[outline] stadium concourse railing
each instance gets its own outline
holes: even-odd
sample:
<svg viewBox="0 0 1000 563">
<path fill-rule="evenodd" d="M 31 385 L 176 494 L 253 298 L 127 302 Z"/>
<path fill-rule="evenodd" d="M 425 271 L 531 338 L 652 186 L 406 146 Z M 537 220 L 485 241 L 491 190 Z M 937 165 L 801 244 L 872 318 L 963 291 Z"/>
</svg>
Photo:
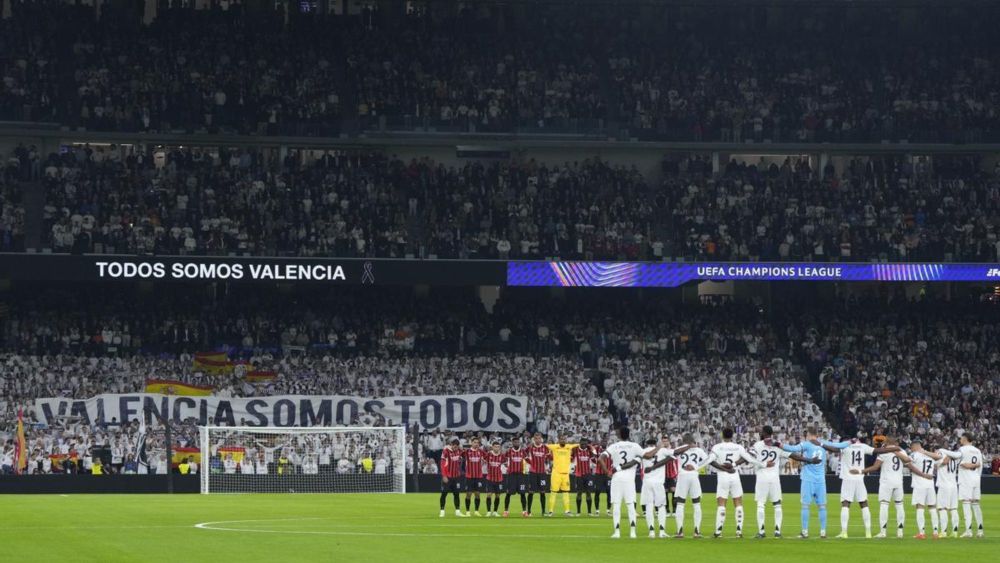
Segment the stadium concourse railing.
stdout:
<svg viewBox="0 0 1000 563">
<path fill-rule="evenodd" d="M 129 494 L 166 493 L 168 485 L 166 475 L 52 475 L 0 475 L 0 494 Z M 440 478 L 436 475 L 411 475 L 407 476 L 406 493 L 435 492 L 439 490 Z M 192 494 L 200 493 L 200 479 L 198 475 L 184 475 L 174 474 L 173 479 L 173 493 Z M 981 491 L 986 494 L 1000 494 L 1000 476 L 983 475 Z M 794 475 L 781 476 L 782 491 L 794 495 L 799 492 L 800 478 Z M 701 476 L 703 490 L 708 493 L 715 493 L 716 476 Z M 839 493 L 840 479 L 833 475 L 827 475 L 828 492 L 832 494 Z M 879 476 L 865 477 L 868 491 L 877 490 Z M 753 490 L 755 480 L 754 476 L 741 476 L 745 490 Z M 905 490 L 911 490 L 908 476 L 904 482 Z"/>
<path fill-rule="evenodd" d="M 946 154 L 1000 153 L 1000 135 L 981 141 L 946 139 L 940 142 L 888 137 L 863 141 L 849 139 L 812 141 L 747 140 L 738 143 L 679 138 L 675 135 L 632 134 L 628 129 L 602 130 L 596 133 L 570 128 L 539 129 L 529 128 L 508 132 L 454 130 L 430 128 L 358 130 L 352 133 L 337 131 L 324 135 L 265 135 L 177 131 L 155 132 L 110 132 L 68 128 L 56 123 L 0 121 L 0 145 L 35 144 L 44 153 L 57 151 L 61 145 L 82 144 L 115 144 L 157 146 L 177 146 L 332 149 L 365 148 L 369 149 L 428 148 L 456 148 L 471 142 L 480 147 L 510 152 L 553 149 L 583 151 L 615 150 L 741 154 L 817 154 L 821 153 L 850 155 L 911 154 L 915 155 Z"/>
</svg>

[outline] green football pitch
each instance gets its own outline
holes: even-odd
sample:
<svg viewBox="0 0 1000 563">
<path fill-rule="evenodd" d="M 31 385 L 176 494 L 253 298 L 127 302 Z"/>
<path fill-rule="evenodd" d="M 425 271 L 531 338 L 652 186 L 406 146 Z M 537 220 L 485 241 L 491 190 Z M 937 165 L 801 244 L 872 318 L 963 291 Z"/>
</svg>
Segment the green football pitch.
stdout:
<svg viewBox="0 0 1000 563">
<path fill-rule="evenodd" d="M 785 495 L 784 539 L 734 539 L 731 507 L 725 539 L 649 540 L 644 533 L 644 521 L 640 517 L 639 539 L 610 539 L 611 517 L 590 518 L 473 518 L 439 517 L 437 494 L 357 495 L 262 494 L 258 495 L 0 495 L 0 553 L 3 561 L 164 561 L 239 561 L 487 561 L 606 561 L 680 557 L 684 560 L 770 561 L 795 557 L 810 561 L 864 561 L 994 560 L 1000 550 L 1000 497 L 983 497 L 987 537 L 982 539 L 913 540 L 916 529 L 914 514 L 907 498 L 906 539 L 864 540 L 859 509 L 852 509 L 850 540 L 820 539 L 814 513 L 811 539 L 799 540 L 799 503 L 796 495 Z M 714 522 L 714 498 L 707 494 L 702 529 L 710 532 Z M 830 510 L 829 533 L 839 533 L 839 506 Z M 752 537 L 756 510 L 747 505 L 747 533 Z M 877 525 L 878 507 L 873 506 L 873 518 Z M 675 523 L 668 519 L 668 531 L 673 532 Z"/>
</svg>

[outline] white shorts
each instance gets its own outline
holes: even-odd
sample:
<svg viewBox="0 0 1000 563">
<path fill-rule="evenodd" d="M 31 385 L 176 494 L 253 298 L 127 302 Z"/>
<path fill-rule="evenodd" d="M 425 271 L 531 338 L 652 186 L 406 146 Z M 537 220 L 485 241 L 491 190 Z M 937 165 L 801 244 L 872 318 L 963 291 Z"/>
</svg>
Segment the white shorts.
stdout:
<svg viewBox="0 0 1000 563">
<path fill-rule="evenodd" d="M 903 502 L 903 489 L 902 484 L 892 484 L 880 483 L 879 487 L 878 498 L 880 502 Z"/>
<path fill-rule="evenodd" d="M 981 489 L 980 485 L 971 486 L 959 484 L 958 489 L 958 499 L 961 501 L 978 501 L 981 497 Z"/>
<path fill-rule="evenodd" d="M 937 500 L 935 490 L 931 487 L 922 487 L 920 488 L 914 488 L 912 492 L 911 504 L 915 506 L 919 505 L 922 506 L 935 506 Z"/>
<path fill-rule="evenodd" d="M 634 479 L 617 479 L 612 478 L 610 486 L 610 499 L 613 506 L 618 505 L 622 502 L 630 503 L 635 503 L 636 499 L 636 493 Z"/>
<path fill-rule="evenodd" d="M 951 486 L 939 486 L 937 493 L 937 505 L 939 509 L 957 509 L 958 505 L 958 492 L 956 484 Z"/>
<path fill-rule="evenodd" d="M 719 477 L 717 484 L 717 488 L 716 497 L 727 499 L 732 498 L 734 499 L 743 497 L 743 490 L 741 481 L 738 477 L 734 479 L 732 478 L 725 478 Z"/>
<path fill-rule="evenodd" d="M 768 502 L 774 503 L 782 500 L 782 493 L 780 481 L 763 481 L 758 478 L 755 488 L 754 497 L 757 504 L 764 504 Z"/>
<path fill-rule="evenodd" d="M 664 506 L 666 503 L 666 496 L 663 482 L 658 482 L 643 480 L 641 494 L 642 504 L 647 505 L 652 504 L 657 507 Z"/>
<path fill-rule="evenodd" d="M 865 484 L 863 480 L 843 480 L 841 484 L 841 489 L 840 498 L 842 502 L 867 502 L 868 498 L 868 495 Z"/>
<path fill-rule="evenodd" d="M 678 477 L 674 496 L 678 499 L 696 499 L 701 497 L 702 491 L 699 479 L 697 475 L 687 474 L 680 474 Z"/>
</svg>

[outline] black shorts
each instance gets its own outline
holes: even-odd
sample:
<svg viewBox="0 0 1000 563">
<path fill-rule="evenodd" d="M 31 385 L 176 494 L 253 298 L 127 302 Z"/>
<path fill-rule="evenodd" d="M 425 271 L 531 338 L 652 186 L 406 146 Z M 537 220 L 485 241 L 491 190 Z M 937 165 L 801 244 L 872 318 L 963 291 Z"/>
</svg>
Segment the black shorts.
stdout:
<svg viewBox="0 0 1000 563">
<path fill-rule="evenodd" d="M 484 489 L 486 493 L 490 493 L 497 494 L 504 492 L 504 483 L 501 481 L 492 481 L 488 479 L 484 481 Z"/>
<path fill-rule="evenodd" d="M 665 492 L 669 493 L 670 491 L 676 487 L 676 480 L 671 478 L 666 478 L 664 484 Z"/>
<path fill-rule="evenodd" d="M 528 475 L 529 487 L 529 492 L 542 493 L 549 492 L 549 475 L 533 473 Z"/>
<path fill-rule="evenodd" d="M 504 487 L 505 492 L 512 493 L 522 493 L 527 492 L 527 486 L 524 474 L 508 474 L 505 476 Z"/>
<path fill-rule="evenodd" d="M 599 493 L 608 493 L 610 484 L 608 476 L 604 475 L 593 475 L 594 488 L 594 492 Z"/>
<path fill-rule="evenodd" d="M 583 476 L 575 477 L 575 491 L 580 492 L 593 493 L 598 491 L 598 487 L 597 478 L 601 476 L 591 475 Z"/>
<path fill-rule="evenodd" d="M 463 491 L 463 484 L 461 478 L 450 478 L 446 483 L 442 478 L 441 487 L 441 492 L 450 492 L 457 493 Z"/>
<path fill-rule="evenodd" d="M 465 487 L 467 492 L 483 492 L 485 488 L 484 481 L 485 483 L 485 479 L 479 478 L 466 478 L 465 483 Z"/>
</svg>

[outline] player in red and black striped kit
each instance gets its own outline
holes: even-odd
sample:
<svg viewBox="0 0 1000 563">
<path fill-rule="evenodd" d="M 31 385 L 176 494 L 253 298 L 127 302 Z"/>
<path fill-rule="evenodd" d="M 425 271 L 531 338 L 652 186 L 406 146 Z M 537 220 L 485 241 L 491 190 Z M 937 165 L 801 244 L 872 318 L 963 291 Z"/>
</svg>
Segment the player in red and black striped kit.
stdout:
<svg viewBox="0 0 1000 563">
<path fill-rule="evenodd" d="M 600 497 L 602 493 L 606 496 L 609 515 L 610 511 L 609 470 L 600 463 L 595 463 L 594 466 L 594 516 L 600 516 Z M 592 450 L 594 451 L 595 459 L 599 459 L 605 448 L 599 444 L 594 444 Z"/>
<path fill-rule="evenodd" d="M 676 481 L 678 474 L 678 460 L 674 457 L 665 467 L 665 489 L 666 507 L 668 518 L 672 518 L 674 514 L 675 503 L 674 500 L 674 493 L 676 489 Z"/>
<path fill-rule="evenodd" d="M 440 461 L 441 488 L 440 505 L 440 517 L 444 517 L 446 500 L 449 492 L 453 495 L 455 515 L 459 517 L 465 516 L 460 509 L 459 493 L 462 489 L 462 481 L 464 453 L 459 446 L 459 440 L 456 436 L 450 440 L 448 444 L 442 451 Z"/>
<path fill-rule="evenodd" d="M 527 486 L 523 469 L 527 456 L 527 449 L 523 448 L 519 436 L 514 436 L 510 447 L 505 453 L 507 472 L 505 482 L 505 496 L 503 517 L 508 517 L 511 498 L 515 493 L 519 494 L 522 510 L 522 518 L 527 516 L 526 492 Z"/>
<path fill-rule="evenodd" d="M 592 514 L 593 504 L 592 494 L 596 491 L 596 484 L 594 478 L 594 468 L 597 458 L 587 438 L 581 438 L 579 447 L 573 451 L 572 458 L 575 465 L 574 473 L 575 481 L 577 514 L 581 515 L 582 500 L 585 494 L 589 514 L 596 515 Z"/>
<path fill-rule="evenodd" d="M 477 437 L 472 439 L 471 443 L 471 447 L 464 452 L 466 481 L 465 485 L 466 491 L 465 504 L 466 512 L 466 516 L 470 516 L 470 507 L 474 495 L 475 498 L 475 510 L 474 515 L 478 517 L 481 515 L 479 511 L 481 500 L 481 493 L 484 489 L 484 464 L 486 451 L 481 448 L 481 439 Z"/>
<path fill-rule="evenodd" d="M 539 492 L 541 513 L 545 514 L 546 492 L 549 486 L 548 479 L 549 474 L 547 465 L 552 459 L 551 451 L 544 442 L 541 434 L 537 431 L 533 437 L 533 443 L 527 449 L 529 468 L 529 491 L 527 497 L 527 517 L 531 516 L 534 492 Z"/>
<path fill-rule="evenodd" d="M 506 456 L 501 450 L 501 444 L 498 440 L 492 443 L 491 450 L 485 454 L 484 459 L 487 470 L 486 477 L 487 507 L 487 516 L 499 517 L 500 494 L 503 490 L 504 472 L 504 468 L 506 464 Z"/>
</svg>

